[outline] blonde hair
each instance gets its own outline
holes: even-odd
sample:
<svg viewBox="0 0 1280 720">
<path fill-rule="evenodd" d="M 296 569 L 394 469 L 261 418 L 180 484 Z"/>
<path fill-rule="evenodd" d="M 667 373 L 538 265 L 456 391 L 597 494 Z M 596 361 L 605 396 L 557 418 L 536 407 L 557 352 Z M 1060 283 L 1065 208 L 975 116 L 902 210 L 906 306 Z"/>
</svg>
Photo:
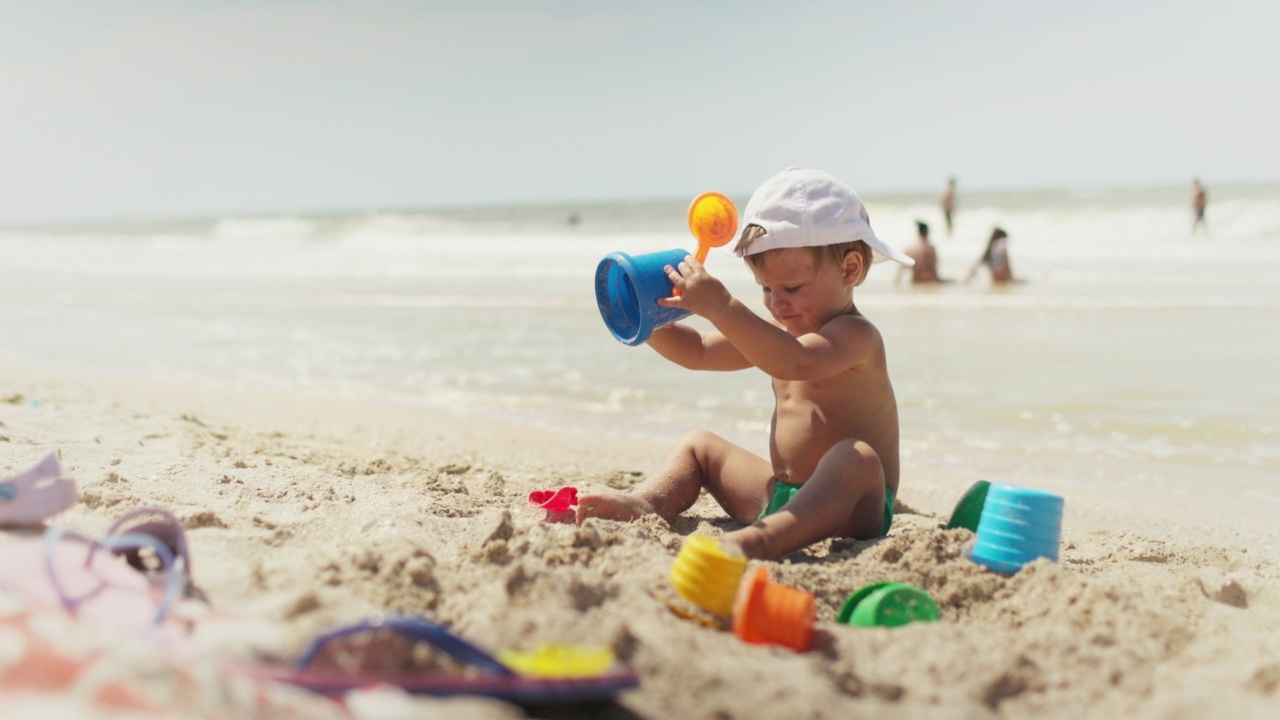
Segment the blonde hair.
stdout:
<svg viewBox="0 0 1280 720">
<path fill-rule="evenodd" d="M 806 248 L 812 253 L 814 260 L 820 267 L 826 263 L 841 265 L 849 251 L 858 251 L 863 259 L 862 273 L 855 285 L 860 285 L 865 279 L 873 260 L 872 251 L 869 245 L 860 239 L 852 241 L 822 246 L 811 246 Z M 768 233 L 762 226 L 750 224 L 744 228 L 736 249 L 744 254 L 753 242 Z M 769 251 L 744 256 L 744 259 L 754 268 L 760 268 Z"/>
</svg>

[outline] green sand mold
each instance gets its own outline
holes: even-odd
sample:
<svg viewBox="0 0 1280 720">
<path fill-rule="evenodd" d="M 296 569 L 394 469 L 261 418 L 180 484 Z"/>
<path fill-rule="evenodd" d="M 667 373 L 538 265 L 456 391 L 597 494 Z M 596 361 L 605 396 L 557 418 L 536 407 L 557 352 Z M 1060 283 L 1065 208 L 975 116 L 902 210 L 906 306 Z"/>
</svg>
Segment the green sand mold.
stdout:
<svg viewBox="0 0 1280 720">
<path fill-rule="evenodd" d="M 957 504 L 949 521 L 945 526 L 946 529 L 965 528 L 976 534 L 991 482 L 983 480 L 978 480 L 966 491 Z"/>
<path fill-rule="evenodd" d="M 939 612 L 935 602 L 924 590 L 908 584 L 884 582 L 866 586 L 853 594 L 845 601 L 838 618 L 838 622 L 858 627 L 897 627 L 913 622 L 931 622 L 939 620 Z"/>
</svg>

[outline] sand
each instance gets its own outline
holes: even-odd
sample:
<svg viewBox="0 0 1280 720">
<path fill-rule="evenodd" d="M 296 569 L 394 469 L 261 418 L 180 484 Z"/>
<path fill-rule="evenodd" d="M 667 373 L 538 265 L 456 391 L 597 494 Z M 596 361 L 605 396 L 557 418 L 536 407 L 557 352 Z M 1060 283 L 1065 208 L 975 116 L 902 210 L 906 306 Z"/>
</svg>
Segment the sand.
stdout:
<svg viewBox="0 0 1280 720">
<path fill-rule="evenodd" d="M 191 547 L 195 582 L 212 608 L 194 628 L 198 656 L 180 665 L 144 640 L 126 641 L 59 616 L 41 615 L 42 635 L 82 645 L 118 683 L 170 717 L 337 717 L 341 709 L 300 692 L 270 690 L 273 706 L 235 694 L 233 664 L 268 653 L 290 658 L 318 631 L 388 611 L 433 617 L 483 647 L 528 649 L 541 642 L 607 645 L 638 670 L 642 685 L 609 705 L 584 711 L 540 710 L 541 716 L 679 718 L 1022 717 L 1083 718 L 1273 717 L 1280 704 L 1280 585 L 1274 530 L 1241 500 L 1171 497 L 1069 491 L 1060 563 L 1038 561 L 1010 578 L 979 568 L 962 555 L 971 533 L 939 528 L 972 478 L 922 475 L 906 458 L 895 526 L 887 539 L 825 542 L 766 565 L 774 579 L 815 593 L 819 618 L 816 645 L 806 654 L 742 643 L 732 635 L 677 617 L 655 598 L 685 536 L 718 535 L 735 527 L 708 497 L 671 523 L 653 517 L 629 524 L 593 520 L 583 527 L 548 523 L 525 499 L 532 489 L 631 487 L 665 448 L 647 442 L 502 424 L 406 407 L 377 407 L 356 401 L 276 395 L 236 388 L 5 367 L 0 385 L 0 477 L 17 472 L 55 448 L 81 488 L 80 503 L 52 523 L 93 534 L 134 506 L 165 506 L 183 519 Z M 905 581 L 928 591 L 940 607 L 941 621 L 892 629 L 855 629 L 834 622 L 844 598 L 867 583 Z M 132 705 L 110 712 L 84 683 L 49 692 L 0 683 L 0 707 L 5 717 L 157 716 Z M 520 708 L 494 701 L 414 699 L 387 690 L 352 697 L 347 709 L 360 717 L 522 717 Z M 13 634 L 0 622 L 0 677 L 13 672 Z M 0 596 L 0 618 L 25 606 Z M 195 681 L 176 691 L 175 673 Z M 0 532 L 0 544 L 27 533 Z"/>
</svg>

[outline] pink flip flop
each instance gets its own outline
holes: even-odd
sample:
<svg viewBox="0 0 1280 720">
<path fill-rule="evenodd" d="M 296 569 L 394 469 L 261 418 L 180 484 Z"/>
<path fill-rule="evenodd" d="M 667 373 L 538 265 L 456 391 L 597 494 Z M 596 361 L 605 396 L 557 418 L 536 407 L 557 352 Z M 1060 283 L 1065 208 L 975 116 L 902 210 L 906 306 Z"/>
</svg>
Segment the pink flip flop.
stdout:
<svg viewBox="0 0 1280 720">
<path fill-rule="evenodd" d="M 163 622 L 181 586 L 158 597 L 153 584 L 146 576 L 129 566 L 125 560 L 78 536 L 70 536 L 62 530 L 51 530 L 42 538 L 23 539 L 0 548 L 0 588 L 14 593 L 39 606 L 61 608 L 76 617 L 131 633 L 145 631 Z"/>
<path fill-rule="evenodd" d="M 0 527 L 38 524 L 75 504 L 78 498 L 75 480 L 64 476 L 56 451 L 50 453 L 35 465 L 19 474 L 0 482 Z"/>
<path fill-rule="evenodd" d="M 185 628 L 180 620 L 170 623 L 172 609 L 182 596 L 189 565 L 184 539 L 179 536 L 177 552 L 156 536 L 141 531 L 109 533 L 101 539 L 93 539 L 63 528 L 50 528 L 39 538 L 24 538 L 0 548 L 0 588 L 18 595 L 34 606 L 60 609 L 82 620 L 125 633 L 136 635 L 157 633 L 176 649 L 182 644 Z M 117 528 L 140 516 L 157 517 L 162 510 L 148 508 L 124 515 L 117 523 Z M 129 564 L 135 558 L 148 560 L 153 565 L 139 570 Z"/>
</svg>

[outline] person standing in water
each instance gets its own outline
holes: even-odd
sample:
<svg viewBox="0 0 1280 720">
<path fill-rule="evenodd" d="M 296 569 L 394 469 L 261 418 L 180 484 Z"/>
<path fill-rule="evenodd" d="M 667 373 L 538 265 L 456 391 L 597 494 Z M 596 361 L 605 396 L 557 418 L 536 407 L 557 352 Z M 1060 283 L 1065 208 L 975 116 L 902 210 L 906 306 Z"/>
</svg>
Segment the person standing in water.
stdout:
<svg viewBox="0 0 1280 720">
<path fill-rule="evenodd" d="M 1194 216 L 1192 230 L 1193 235 L 1199 230 L 1203 230 L 1206 236 L 1208 235 L 1207 223 L 1205 217 L 1205 213 L 1207 205 L 1207 194 L 1199 179 L 1193 181 L 1193 188 L 1192 201 Z"/>
<path fill-rule="evenodd" d="M 948 182 L 940 198 L 940 202 L 946 224 L 948 237 L 952 236 L 953 232 L 953 218 L 956 206 L 956 178 L 953 176 L 948 179 Z"/>
</svg>

